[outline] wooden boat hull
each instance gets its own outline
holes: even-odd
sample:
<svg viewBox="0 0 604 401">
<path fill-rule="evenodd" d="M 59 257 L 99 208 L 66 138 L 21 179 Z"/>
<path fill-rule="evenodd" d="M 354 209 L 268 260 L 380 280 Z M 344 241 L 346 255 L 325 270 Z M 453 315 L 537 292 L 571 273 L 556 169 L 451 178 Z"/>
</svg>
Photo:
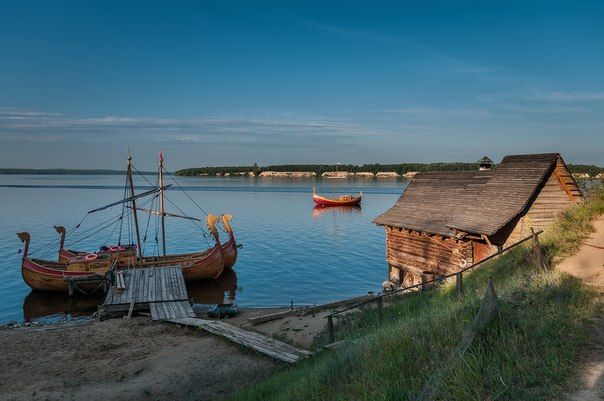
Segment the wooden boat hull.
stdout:
<svg viewBox="0 0 604 401">
<path fill-rule="evenodd" d="M 19 232 L 19 236 L 25 244 L 24 256 L 22 260 L 22 274 L 24 280 L 32 289 L 46 291 L 56 291 L 65 292 L 69 290 L 69 283 L 64 279 L 71 276 L 78 277 L 95 274 L 104 274 L 113 266 L 124 269 L 133 267 L 144 268 L 151 268 L 181 266 L 186 281 L 194 281 L 219 278 L 225 268 L 230 268 L 236 263 L 237 255 L 237 245 L 229 223 L 231 215 L 222 215 L 229 238 L 225 244 L 221 244 L 215 225 L 218 218 L 212 215 L 208 215 L 208 225 L 216 242 L 215 246 L 203 252 L 170 255 L 155 257 L 145 257 L 138 259 L 131 248 L 124 251 L 104 251 L 95 255 L 94 259 L 89 260 L 83 255 L 89 255 L 84 252 L 68 250 L 61 248 L 59 259 L 68 259 L 64 262 L 56 262 L 44 260 L 31 259 L 26 256 L 29 245 L 29 234 Z M 84 290 L 94 290 L 99 284 L 79 283 L 78 286 Z"/>
<path fill-rule="evenodd" d="M 23 258 L 22 263 L 22 275 L 23 279 L 28 286 L 34 290 L 45 291 L 53 291 L 68 292 L 69 288 L 69 283 L 64 279 L 70 277 L 78 277 L 87 276 L 100 273 L 95 271 L 68 271 L 58 268 L 53 268 L 51 263 L 47 264 L 42 261 L 38 261 L 27 258 Z M 86 291 L 93 291 L 98 287 L 98 283 L 81 283 L 77 286 Z M 57 262 L 56 266 L 61 266 Z"/>
<path fill-rule="evenodd" d="M 313 200 L 317 206 L 325 207 L 330 206 L 351 206 L 360 205 L 362 199 L 362 195 L 356 196 L 349 196 L 341 197 L 337 199 L 332 199 L 321 196 L 322 195 L 313 194 Z"/>
<path fill-rule="evenodd" d="M 228 242 L 222 245 L 222 249 L 224 264 L 224 269 L 231 269 L 235 264 L 237 260 L 238 252 L 238 247 L 233 236 L 231 236 Z"/>
<path fill-rule="evenodd" d="M 109 269 L 110 265 L 91 271 L 71 271 L 65 270 L 66 265 L 50 261 L 34 260 L 25 257 L 22 261 L 22 276 L 25 283 L 34 290 L 43 291 L 69 292 L 69 284 L 65 279 L 71 277 L 81 277 L 96 274 L 105 274 Z M 217 245 L 200 256 L 188 258 L 188 261 L 182 260 L 176 260 L 172 258 L 144 260 L 142 267 L 152 268 L 182 265 L 183 273 L 185 280 L 190 281 L 209 279 L 214 279 L 220 276 L 224 268 L 221 245 Z M 85 291 L 93 291 L 98 287 L 98 283 L 78 283 L 78 287 Z"/>
<path fill-rule="evenodd" d="M 62 247 L 59 251 L 59 257 L 58 261 L 62 263 L 66 263 L 75 258 L 79 256 L 85 255 L 88 253 L 82 252 L 69 250 Z"/>
<path fill-rule="evenodd" d="M 118 265 L 132 265 L 136 257 L 136 250 L 128 249 L 121 251 L 117 250 L 113 251 L 104 251 L 94 252 L 98 255 L 106 255 L 110 257 L 118 259 Z M 88 254 L 88 252 L 71 250 L 63 248 L 59 249 L 59 257 L 58 261 L 61 263 L 66 263 L 71 262 L 76 259 Z"/>
</svg>

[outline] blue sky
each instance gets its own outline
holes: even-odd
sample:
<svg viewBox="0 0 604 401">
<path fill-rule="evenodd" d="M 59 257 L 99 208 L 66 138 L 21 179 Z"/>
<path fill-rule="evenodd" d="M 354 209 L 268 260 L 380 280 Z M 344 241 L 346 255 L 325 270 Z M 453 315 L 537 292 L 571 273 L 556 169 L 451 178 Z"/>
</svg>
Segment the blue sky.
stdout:
<svg viewBox="0 0 604 401">
<path fill-rule="evenodd" d="M 473 161 L 485 154 L 498 161 L 504 154 L 559 151 L 568 162 L 604 164 L 604 2 L 487 2 L 483 1 L 353 2 L 176 2 L 0 1 L 0 167 L 122 168 L 126 144 L 131 145 L 138 167 L 152 168 L 159 148 L 163 147 L 170 168 L 204 165 L 334 162 L 348 163 L 381 162 Z"/>
</svg>

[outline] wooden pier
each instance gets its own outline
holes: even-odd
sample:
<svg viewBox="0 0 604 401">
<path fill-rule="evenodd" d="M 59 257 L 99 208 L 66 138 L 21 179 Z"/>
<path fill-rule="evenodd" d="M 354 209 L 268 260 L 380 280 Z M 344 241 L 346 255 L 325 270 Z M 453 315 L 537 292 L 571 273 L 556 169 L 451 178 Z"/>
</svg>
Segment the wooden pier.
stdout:
<svg viewBox="0 0 604 401">
<path fill-rule="evenodd" d="M 130 269 L 116 272 L 115 284 L 108 289 L 104 304 L 101 309 L 103 314 L 126 312 L 129 317 L 136 311 L 149 311 L 153 320 L 165 320 L 196 317 L 190 304 L 181 267 L 162 267 L 159 268 Z"/>
<path fill-rule="evenodd" d="M 311 356 L 312 352 L 294 347 L 290 345 L 255 332 L 247 331 L 229 324 L 222 321 L 209 320 L 194 318 L 182 318 L 180 319 L 170 319 L 169 321 L 175 323 L 200 328 L 209 332 L 226 338 L 234 342 L 251 348 L 272 357 L 288 363 L 295 363 L 304 358 Z"/>
<path fill-rule="evenodd" d="M 127 314 L 128 318 L 136 311 L 150 312 L 152 320 L 161 320 L 178 324 L 196 327 L 228 339 L 285 362 L 294 363 L 311 355 L 311 352 L 296 348 L 290 345 L 255 332 L 247 331 L 221 321 L 197 319 L 189 301 L 181 267 L 162 267 L 160 268 L 129 269 L 116 272 L 114 283 L 108 290 L 105 301 L 101 309 L 101 316 L 117 313 Z"/>
</svg>

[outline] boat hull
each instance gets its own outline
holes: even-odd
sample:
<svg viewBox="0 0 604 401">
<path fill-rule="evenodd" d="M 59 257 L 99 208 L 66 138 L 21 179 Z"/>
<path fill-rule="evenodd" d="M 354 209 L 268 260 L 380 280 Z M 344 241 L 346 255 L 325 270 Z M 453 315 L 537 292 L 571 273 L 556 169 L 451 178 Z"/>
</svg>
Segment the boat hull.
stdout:
<svg viewBox="0 0 604 401">
<path fill-rule="evenodd" d="M 222 249 L 224 264 L 224 269 L 231 269 L 235 264 L 237 260 L 238 252 L 238 247 L 233 236 L 231 236 L 228 242 L 222 245 Z"/>
<path fill-rule="evenodd" d="M 360 205 L 362 199 L 362 195 L 356 196 L 345 197 L 338 199 L 332 199 L 321 196 L 317 194 L 313 195 L 313 200 L 316 205 L 324 207 L 331 206 L 349 206 Z"/>
<path fill-rule="evenodd" d="M 77 277 L 90 276 L 99 272 L 85 271 L 68 271 L 51 267 L 52 265 L 45 265 L 25 257 L 22 262 L 22 276 L 25 283 L 34 290 L 43 291 L 49 291 L 68 292 L 69 288 L 69 284 L 65 279 L 71 277 Z M 85 291 L 93 291 L 98 287 L 98 283 L 79 283 L 78 287 Z"/>
</svg>

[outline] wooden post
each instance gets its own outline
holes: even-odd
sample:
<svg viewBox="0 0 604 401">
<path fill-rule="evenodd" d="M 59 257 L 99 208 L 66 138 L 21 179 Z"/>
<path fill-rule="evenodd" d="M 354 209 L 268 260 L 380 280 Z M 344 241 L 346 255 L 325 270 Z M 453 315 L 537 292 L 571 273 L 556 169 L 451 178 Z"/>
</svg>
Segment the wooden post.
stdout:
<svg viewBox="0 0 604 401">
<path fill-rule="evenodd" d="M 427 379 L 426 384 L 421 392 L 415 399 L 417 401 L 426 401 L 435 399 L 438 392 L 441 388 L 443 382 L 456 362 L 460 359 L 471 344 L 476 336 L 489 325 L 496 313 L 499 307 L 499 302 L 494 287 L 492 278 L 490 278 L 487 287 L 486 293 L 481 303 L 478 311 L 472 323 L 465 330 L 461 340 L 453 350 L 443 368 L 435 373 Z"/>
<path fill-rule="evenodd" d="M 69 292 L 69 296 L 70 298 L 74 296 L 74 283 L 73 281 L 69 281 L 69 286 L 68 284 Z"/>
<path fill-rule="evenodd" d="M 547 267 L 543 258 L 543 255 L 541 247 L 539 241 L 538 236 L 535 232 L 533 228 L 533 227 L 530 228 L 531 232 L 533 245 L 532 246 L 532 256 L 537 267 L 545 269 Z"/>
<path fill-rule="evenodd" d="M 460 272 L 456 274 L 456 288 L 457 292 L 459 295 L 463 295 L 463 283 L 462 274 L 464 274 Z"/>
<path fill-rule="evenodd" d="M 329 314 L 327 318 L 328 320 L 328 325 L 329 341 L 330 343 L 334 343 L 335 342 L 335 338 L 333 321 L 333 317 L 330 315 Z"/>
<path fill-rule="evenodd" d="M 426 290 L 426 276 L 425 274 L 421 274 L 421 286 L 420 288 L 422 292 Z"/>
<path fill-rule="evenodd" d="M 378 323 L 381 324 L 382 320 L 382 306 L 383 300 L 381 295 L 378 295 L 377 300 L 377 315 Z"/>
</svg>

